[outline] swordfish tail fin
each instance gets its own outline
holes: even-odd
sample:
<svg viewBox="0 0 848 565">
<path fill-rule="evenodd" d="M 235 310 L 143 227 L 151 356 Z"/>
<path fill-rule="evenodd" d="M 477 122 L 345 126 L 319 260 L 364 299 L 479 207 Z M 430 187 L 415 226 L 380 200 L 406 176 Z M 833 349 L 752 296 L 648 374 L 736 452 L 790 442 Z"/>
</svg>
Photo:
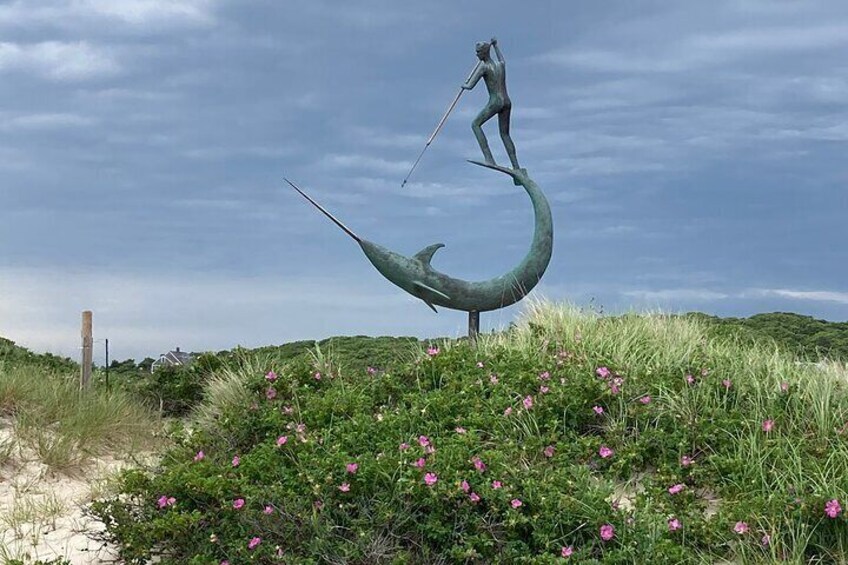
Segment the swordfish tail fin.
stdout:
<svg viewBox="0 0 848 565">
<path fill-rule="evenodd" d="M 361 238 L 353 232 L 324 208 L 309 196 L 296 185 L 288 179 L 284 179 L 287 183 L 305 198 L 332 221 L 348 235 L 356 241 L 361 243 Z"/>
</svg>

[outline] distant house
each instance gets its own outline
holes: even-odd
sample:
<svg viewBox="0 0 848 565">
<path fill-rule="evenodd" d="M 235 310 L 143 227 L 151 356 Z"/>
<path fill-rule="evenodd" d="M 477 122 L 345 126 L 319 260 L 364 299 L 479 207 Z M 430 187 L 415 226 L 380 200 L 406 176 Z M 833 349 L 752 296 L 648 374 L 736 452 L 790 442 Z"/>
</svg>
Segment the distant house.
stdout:
<svg viewBox="0 0 848 565">
<path fill-rule="evenodd" d="M 152 363 L 151 368 L 151 372 L 153 372 L 158 368 L 169 366 L 187 366 L 191 364 L 193 358 L 192 354 L 181 351 L 179 347 L 174 348 L 176 349 L 165 354 L 161 354 L 159 358 Z"/>
</svg>

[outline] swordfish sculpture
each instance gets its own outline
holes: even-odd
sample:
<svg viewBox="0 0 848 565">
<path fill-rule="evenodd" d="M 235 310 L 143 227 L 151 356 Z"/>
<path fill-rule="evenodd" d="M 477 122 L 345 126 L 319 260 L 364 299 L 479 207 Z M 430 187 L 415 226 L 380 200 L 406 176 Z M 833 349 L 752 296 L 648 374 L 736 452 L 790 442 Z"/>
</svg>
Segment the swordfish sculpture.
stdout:
<svg viewBox="0 0 848 565">
<path fill-rule="evenodd" d="M 441 243 L 429 245 L 411 257 L 400 254 L 360 237 L 288 179 L 288 183 L 349 236 L 356 241 L 374 267 L 388 280 L 410 294 L 420 299 L 435 312 L 437 306 L 469 312 L 470 333 L 475 337 L 479 320 L 479 313 L 509 306 L 519 301 L 535 287 L 546 270 L 551 258 L 553 241 L 553 227 L 551 210 L 545 195 L 524 169 L 503 167 L 495 164 L 490 153 L 483 150 L 486 162 L 469 161 L 474 164 L 507 174 L 513 179 L 514 184 L 522 186 L 530 198 L 534 211 L 535 222 L 533 238 L 528 252 L 520 264 L 505 274 L 485 281 L 471 282 L 449 276 L 434 269 L 431 264 L 434 253 L 445 245 Z M 511 160 L 517 166 L 514 156 L 514 148 L 509 147 Z"/>
</svg>

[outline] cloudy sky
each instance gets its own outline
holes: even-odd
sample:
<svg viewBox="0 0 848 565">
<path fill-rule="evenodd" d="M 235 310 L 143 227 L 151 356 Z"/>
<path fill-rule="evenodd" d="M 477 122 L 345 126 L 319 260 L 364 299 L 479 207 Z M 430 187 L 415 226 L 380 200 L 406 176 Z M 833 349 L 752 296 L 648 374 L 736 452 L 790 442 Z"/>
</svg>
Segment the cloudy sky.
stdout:
<svg viewBox="0 0 848 565">
<path fill-rule="evenodd" d="M 379 276 L 352 242 L 281 181 L 291 177 L 362 236 L 408 255 L 436 241 L 447 244 L 432 261 L 437 270 L 474 281 L 500 275 L 522 259 L 532 234 L 532 211 L 526 195 L 501 176 L 465 163 L 480 154 L 469 125 L 486 100 L 483 83 L 465 95 L 405 189 L 399 184 L 475 61 L 474 42 L 497 35 L 506 58 L 517 155 L 551 200 L 555 224 L 554 259 L 534 295 L 620 313 L 628 309 L 698 310 L 725 316 L 787 310 L 833 320 L 848 320 L 848 267 L 844 221 L 848 214 L 848 3 L 843 0 L 774 0 L 539 2 L 432 2 L 285 0 L 0 0 L 0 334 L 32 349 L 78 356 L 80 310 L 93 309 L 96 339 L 110 338 L 114 358 L 154 356 L 175 346 L 198 351 L 343 335 L 457 335 L 465 332 L 466 314 L 442 309 L 438 315 Z M 507 325 L 520 311 L 520 305 L 482 316 L 483 330 Z M 494 121 L 486 128 L 498 161 L 506 161 Z"/>
</svg>

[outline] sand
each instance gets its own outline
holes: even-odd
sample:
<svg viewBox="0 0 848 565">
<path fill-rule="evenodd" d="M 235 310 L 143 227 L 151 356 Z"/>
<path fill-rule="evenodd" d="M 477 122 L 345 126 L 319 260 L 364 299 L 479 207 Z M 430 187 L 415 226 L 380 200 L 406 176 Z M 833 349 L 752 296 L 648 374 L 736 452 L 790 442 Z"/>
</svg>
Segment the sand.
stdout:
<svg viewBox="0 0 848 565">
<path fill-rule="evenodd" d="M 9 456 L 0 461 L 0 552 L 0 564 L 14 558 L 21 559 L 26 563 L 40 559 L 47 560 L 63 557 L 75 565 L 114 562 L 116 555 L 113 549 L 91 539 L 90 534 L 102 530 L 104 525 L 83 515 L 83 507 L 95 497 L 103 493 L 109 478 L 119 469 L 128 465 L 125 461 L 108 456 L 93 459 L 91 464 L 71 475 L 54 473 L 30 451 L 17 444 L 12 420 L 0 418 L 0 447 L 13 445 Z"/>
</svg>

